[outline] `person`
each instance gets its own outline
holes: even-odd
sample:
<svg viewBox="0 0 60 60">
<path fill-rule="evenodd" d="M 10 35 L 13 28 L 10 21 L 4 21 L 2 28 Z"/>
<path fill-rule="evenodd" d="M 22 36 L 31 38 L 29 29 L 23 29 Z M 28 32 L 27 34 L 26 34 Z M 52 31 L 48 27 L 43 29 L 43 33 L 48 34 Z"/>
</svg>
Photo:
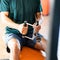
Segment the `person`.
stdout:
<svg viewBox="0 0 60 60">
<path fill-rule="evenodd" d="M 37 32 L 41 29 L 41 26 L 40 25 L 36 26 L 34 24 L 37 18 L 40 19 L 40 14 L 41 16 L 40 11 L 41 13 L 40 8 L 40 0 L 1 0 L 1 19 L 4 24 L 6 24 L 6 28 L 5 39 L 4 39 L 6 44 L 10 50 L 10 60 L 19 60 L 19 55 L 22 47 L 27 46 L 31 48 L 34 48 L 45 51 L 46 47 L 47 40 L 46 42 L 45 38 L 41 35 L 40 36 L 41 40 L 40 43 L 36 42 L 36 39 L 32 40 L 25 38 L 21 37 L 24 35 L 29 36 L 27 37 L 32 37 L 33 33 L 33 31 L 35 28 L 36 33 Z M 30 25 L 24 26 L 24 21 L 26 21 L 34 26 L 34 28 L 33 30 L 33 27 L 29 26 Z"/>
</svg>

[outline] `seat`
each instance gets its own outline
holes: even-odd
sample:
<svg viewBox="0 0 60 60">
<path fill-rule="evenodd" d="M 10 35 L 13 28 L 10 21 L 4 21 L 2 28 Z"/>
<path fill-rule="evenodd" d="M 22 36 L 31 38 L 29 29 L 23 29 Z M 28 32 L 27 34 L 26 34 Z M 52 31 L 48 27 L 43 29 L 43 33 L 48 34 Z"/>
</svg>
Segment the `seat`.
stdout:
<svg viewBox="0 0 60 60">
<path fill-rule="evenodd" d="M 40 51 L 27 47 L 23 47 L 23 48 L 19 56 L 20 58 L 20 60 L 45 60 L 45 57 L 43 57 Z"/>
</svg>

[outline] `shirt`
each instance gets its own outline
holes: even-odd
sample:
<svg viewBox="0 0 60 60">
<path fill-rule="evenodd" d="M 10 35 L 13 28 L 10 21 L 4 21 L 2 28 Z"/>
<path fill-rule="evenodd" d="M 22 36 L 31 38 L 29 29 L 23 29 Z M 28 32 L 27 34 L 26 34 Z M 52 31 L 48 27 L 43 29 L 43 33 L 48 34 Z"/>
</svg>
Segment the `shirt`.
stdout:
<svg viewBox="0 0 60 60">
<path fill-rule="evenodd" d="M 9 18 L 13 20 L 12 21 L 18 24 L 24 23 L 24 21 L 26 21 L 31 24 L 33 24 L 35 21 L 35 15 L 37 12 L 41 12 L 42 10 L 40 2 L 40 0 L 1 0 L 1 11 L 8 11 L 9 13 Z M 6 29 L 6 33 L 9 33 L 20 34 L 20 32 L 18 30 L 11 28 L 7 26 Z M 33 28 L 30 26 L 29 26 L 27 35 L 28 34 L 32 34 L 33 32 Z"/>
</svg>

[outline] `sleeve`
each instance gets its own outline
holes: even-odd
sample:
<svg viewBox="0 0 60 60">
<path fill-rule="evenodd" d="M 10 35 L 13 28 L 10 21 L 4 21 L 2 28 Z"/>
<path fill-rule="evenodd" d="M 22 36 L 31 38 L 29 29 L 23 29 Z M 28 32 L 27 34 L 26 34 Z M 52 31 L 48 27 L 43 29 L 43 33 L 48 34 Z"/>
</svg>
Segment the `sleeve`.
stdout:
<svg viewBox="0 0 60 60">
<path fill-rule="evenodd" d="M 39 0 L 37 10 L 37 12 L 42 12 L 42 8 L 40 0 Z"/>
<path fill-rule="evenodd" d="M 42 11 L 42 5 L 40 3 L 40 9 L 39 7 L 41 13 Z"/>
<path fill-rule="evenodd" d="M 9 0 L 1 0 L 1 11 L 9 11 Z"/>
</svg>

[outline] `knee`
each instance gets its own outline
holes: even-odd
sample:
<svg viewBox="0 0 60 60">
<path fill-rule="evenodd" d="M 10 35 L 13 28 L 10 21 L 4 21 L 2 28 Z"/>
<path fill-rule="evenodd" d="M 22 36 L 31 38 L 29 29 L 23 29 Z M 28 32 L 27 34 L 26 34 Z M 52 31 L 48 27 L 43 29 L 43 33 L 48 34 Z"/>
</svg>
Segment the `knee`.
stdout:
<svg viewBox="0 0 60 60">
<path fill-rule="evenodd" d="M 41 39 L 41 44 L 44 50 L 46 50 L 47 46 L 47 40 L 44 38 Z"/>
<path fill-rule="evenodd" d="M 15 50 L 19 49 L 18 43 L 16 39 L 14 38 L 12 39 L 8 42 L 8 46 L 10 49 L 11 50 Z"/>
</svg>

